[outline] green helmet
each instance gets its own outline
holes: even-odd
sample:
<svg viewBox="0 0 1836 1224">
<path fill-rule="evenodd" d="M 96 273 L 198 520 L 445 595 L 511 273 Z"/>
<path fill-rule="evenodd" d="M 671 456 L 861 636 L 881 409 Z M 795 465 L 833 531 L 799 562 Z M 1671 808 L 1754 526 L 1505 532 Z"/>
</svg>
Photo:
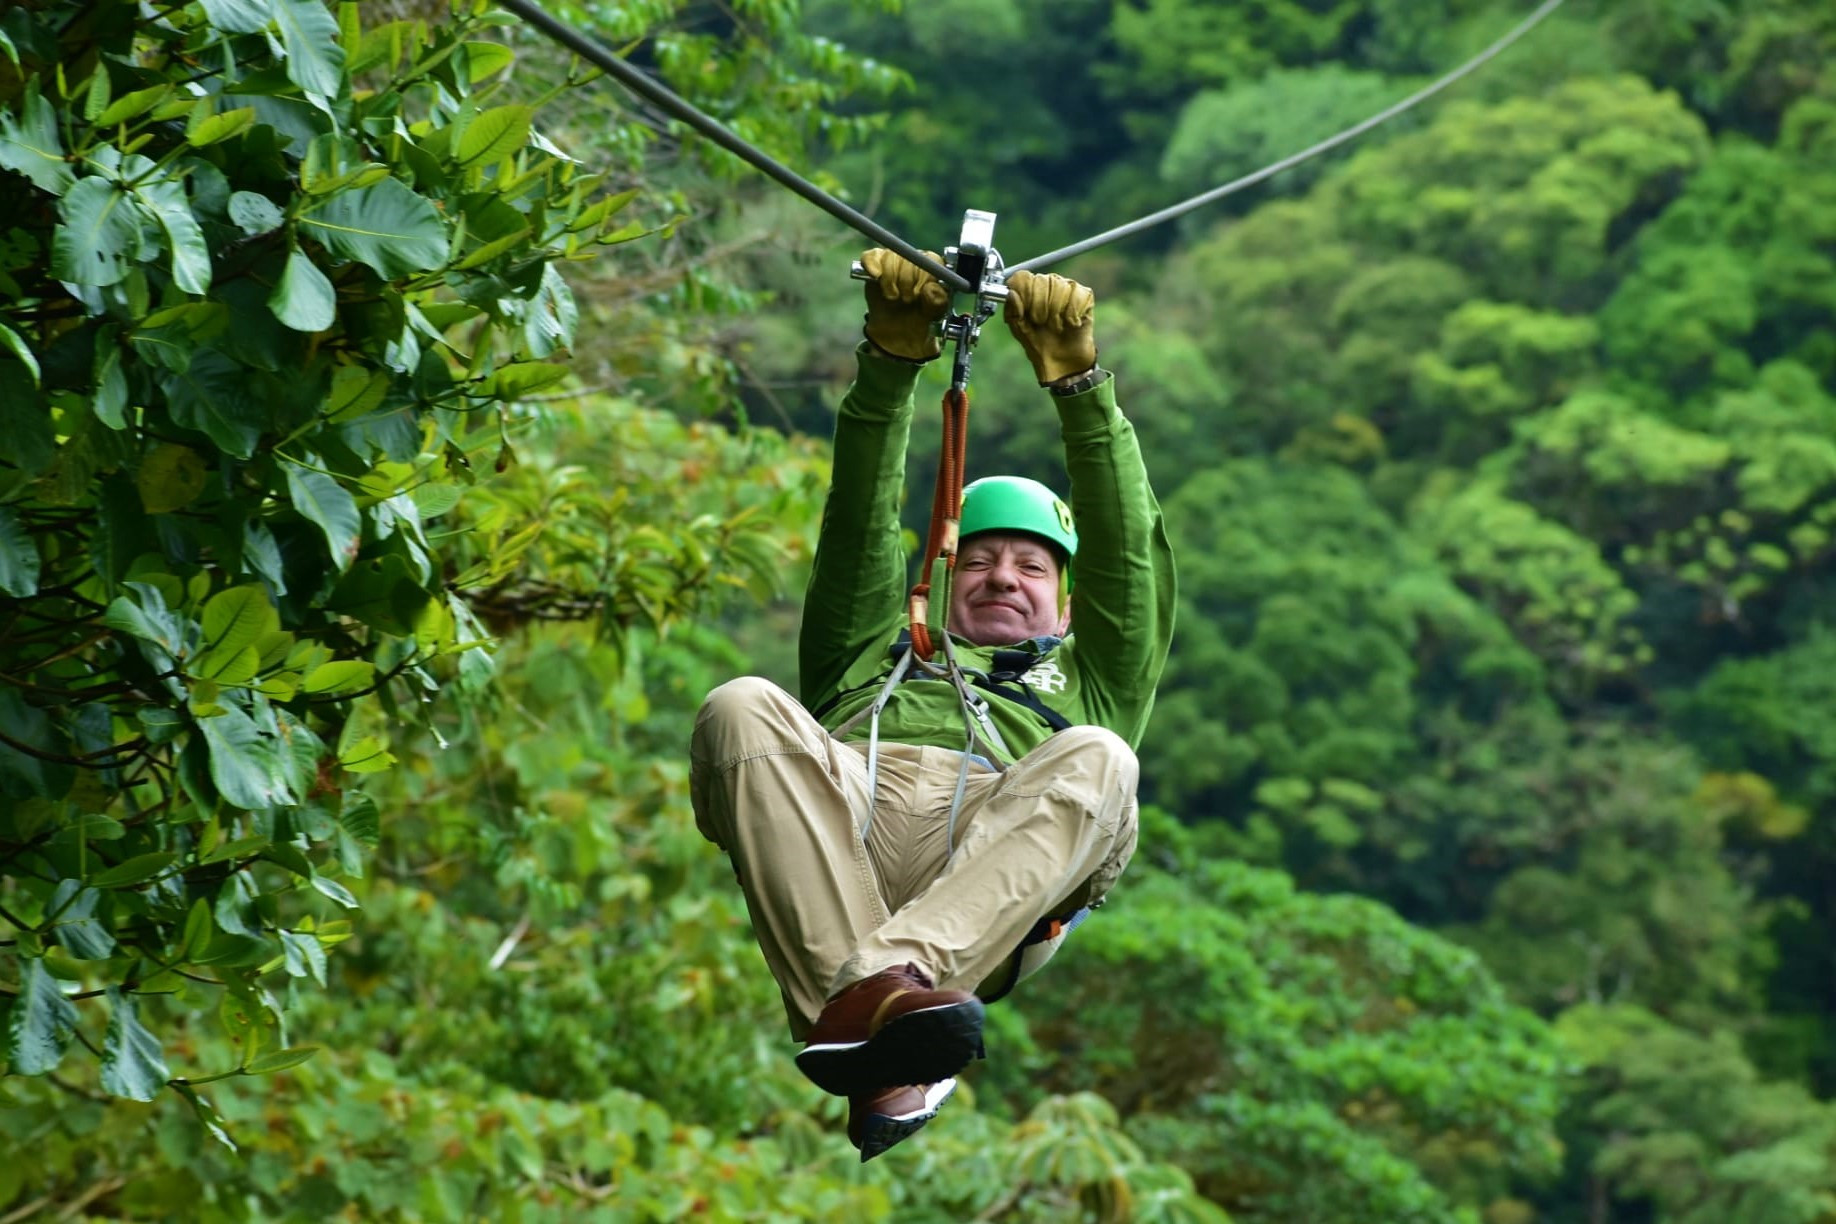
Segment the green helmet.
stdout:
<svg viewBox="0 0 1836 1224">
<path fill-rule="evenodd" d="M 976 480 L 965 487 L 960 520 L 959 538 L 965 540 L 978 533 L 996 531 L 1025 533 L 1043 538 L 1061 552 L 1068 575 L 1070 559 L 1076 555 L 1078 539 L 1069 506 L 1046 486 L 1032 479 L 1014 476 L 993 476 Z"/>
</svg>

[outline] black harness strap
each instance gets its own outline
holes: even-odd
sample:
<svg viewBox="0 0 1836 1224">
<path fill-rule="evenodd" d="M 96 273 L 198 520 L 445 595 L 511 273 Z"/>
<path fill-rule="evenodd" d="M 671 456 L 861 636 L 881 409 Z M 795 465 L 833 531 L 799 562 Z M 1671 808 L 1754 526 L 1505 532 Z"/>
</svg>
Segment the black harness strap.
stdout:
<svg viewBox="0 0 1836 1224">
<path fill-rule="evenodd" d="M 1016 650 L 1002 650 L 995 653 L 992 661 L 994 669 L 991 673 L 965 672 L 976 686 L 1027 708 L 1039 716 L 1055 733 L 1068 729 L 1072 724 L 1062 714 L 1045 703 L 1031 686 L 1026 685 L 1021 678 L 1027 669 L 1048 655 Z"/>
</svg>

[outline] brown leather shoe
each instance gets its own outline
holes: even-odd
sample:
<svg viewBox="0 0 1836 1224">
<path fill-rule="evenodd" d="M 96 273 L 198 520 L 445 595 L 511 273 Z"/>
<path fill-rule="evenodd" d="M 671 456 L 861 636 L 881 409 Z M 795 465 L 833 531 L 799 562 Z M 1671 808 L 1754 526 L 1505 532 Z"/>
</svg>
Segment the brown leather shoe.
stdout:
<svg viewBox="0 0 1836 1224">
<path fill-rule="evenodd" d="M 889 1087 L 937 1083 L 961 1070 L 980 1051 L 984 1010 L 981 1001 L 971 992 L 933 989 L 930 977 L 913 963 L 879 972 L 830 998 L 795 1061 L 806 1076 L 830 1094 L 853 1097 L 874 1095 Z"/>
<path fill-rule="evenodd" d="M 955 1090 L 956 1080 L 952 1077 L 931 1085 L 890 1087 L 876 1094 L 851 1098 L 848 1126 L 850 1141 L 860 1150 L 862 1163 L 869 1161 L 914 1134 L 939 1112 L 941 1106 Z"/>
</svg>

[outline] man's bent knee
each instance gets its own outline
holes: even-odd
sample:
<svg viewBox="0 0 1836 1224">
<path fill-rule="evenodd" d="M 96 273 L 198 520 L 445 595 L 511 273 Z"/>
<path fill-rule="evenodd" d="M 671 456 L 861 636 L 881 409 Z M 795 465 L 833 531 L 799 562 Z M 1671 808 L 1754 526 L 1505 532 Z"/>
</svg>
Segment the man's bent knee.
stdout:
<svg viewBox="0 0 1836 1224">
<path fill-rule="evenodd" d="M 697 720 L 698 725 L 713 720 L 723 721 L 754 716 L 760 711 L 776 708 L 786 701 L 794 704 L 794 699 L 775 683 L 758 676 L 742 676 L 717 686 L 706 696 Z"/>
<path fill-rule="evenodd" d="M 734 760 L 759 751 L 761 746 L 801 744 L 803 738 L 798 724 L 808 718 L 796 700 L 778 685 L 757 676 L 744 676 L 725 683 L 710 692 L 697 715 L 690 755 L 695 761 L 720 769 Z"/>
<path fill-rule="evenodd" d="M 1120 736 L 1104 727 L 1092 725 L 1081 725 L 1068 728 L 1055 734 L 1041 746 L 1055 755 L 1062 754 L 1073 756 L 1083 771 L 1095 776 L 1114 779 L 1116 786 L 1126 795 L 1133 796 L 1138 785 L 1139 763 L 1135 753 Z"/>
</svg>

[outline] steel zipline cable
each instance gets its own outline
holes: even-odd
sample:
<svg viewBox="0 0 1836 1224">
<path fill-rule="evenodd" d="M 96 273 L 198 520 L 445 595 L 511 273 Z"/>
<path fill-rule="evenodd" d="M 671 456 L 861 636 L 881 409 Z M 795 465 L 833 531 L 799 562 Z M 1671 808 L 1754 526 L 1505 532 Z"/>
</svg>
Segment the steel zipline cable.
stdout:
<svg viewBox="0 0 1836 1224">
<path fill-rule="evenodd" d="M 594 39 L 543 11 L 529 0 L 498 0 L 499 6 L 523 18 L 542 33 L 604 71 L 632 91 L 748 163 L 788 189 L 868 237 L 930 271 L 954 291 L 967 293 L 972 287 L 963 277 L 757 148 Z"/>
<path fill-rule="evenodd" d="M 776 160 L 592 38 L 550 15 L 530 0 L 497 0 L 498 5 L 524 19 L 546 36 L 607 73 L 637 95 L 686 124 L 807 201 L 871 239 L 925 268 L 956 292 L 969 292 L 972 287 L 962 276 Z M 1558 8 L 1565 0 L 1545 0 L 1528 17 L 1477 55 L 1418 91 L 1362 121 L 1299 152 L 1211 190 L 1082 241 L 1008 266 L 1005 271 L 1037 270 L 1142 231 L 1236 193 L 1341 146 L 1404 113 L 1470 75 L 1515 44 Z"/>
</svg>

